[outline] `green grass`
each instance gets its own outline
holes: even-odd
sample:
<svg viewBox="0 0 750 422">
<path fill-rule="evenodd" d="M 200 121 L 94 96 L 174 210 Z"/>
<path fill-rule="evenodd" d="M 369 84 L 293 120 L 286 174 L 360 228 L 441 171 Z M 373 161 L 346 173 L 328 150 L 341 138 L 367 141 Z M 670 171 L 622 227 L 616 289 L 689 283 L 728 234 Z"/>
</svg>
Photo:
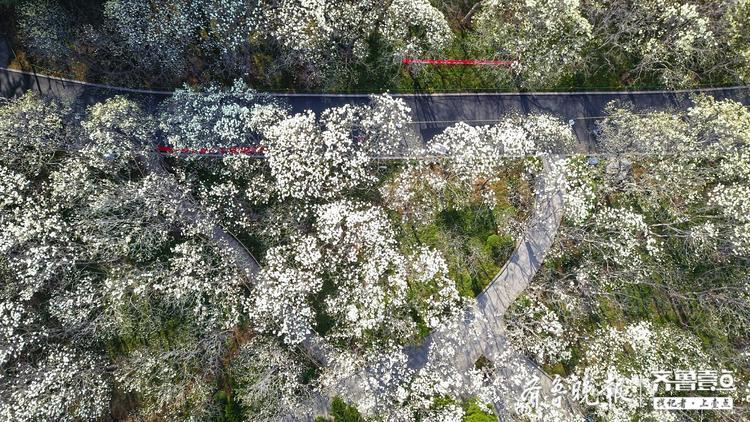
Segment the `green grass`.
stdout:
<svg viewBox="0 0 750 422">
<path fill-rule="evenodd" d="M 454 200 L 450 194 L 446 194 L 446 205 L 433 216 L 417 221 L 394 215 L 394 220 L 398 226 L 397 236 L 403 250 L 408 252 L 424 246 L 440 251 L 448 264 L 449 276 L 455 282 L 460 294 L 466 297 L 474 297 L 482 292 L 507 261 L 515 247 L 512 229 L 516 221 L 522 221 L 528 217 L 528 209 L 531 199 L 531 189 L 527 182 L 521 178 L 522 165 L 510 165 L 499 174 L 498 180 L 491 185 L 495 195 L 495 203 L 491 206 L 476 198 Z"/>
<path fill-rule="evenodd" d="M 399 230 L 401 245 L 407 249 L 426 246 L 442 252 L 448 263 L 449 275 L 456 283 L 461 295 L 470 297 L 478 295 L 485 288 L 509 257 L 514 245 L 513 239 L 507 234 L 499 232 L 492 210 L 484 205 L 454 210 L 445 210 L 439 213 L 435 221 L 428 224 L 418 225 L 408 222 L 403 222 Z"/>
<path fill-rule="evenodd" d="M 331 417 L 316 417 L 313 422 L 364 422 L 365 418 L 361 415 L 355 407 L 344 402 L 341 398 L 337 396 L 333 400 L 331 404 L 330 411 Z"/>
<path fill-rule="evenodd" d="M 498 420 L 494 413 L 491 406 L 482 404 L 479 403 L 478 399 L 471 399 L 464 403 L 464 409 L 465 415 L 463 419 L 464 422 L 494 422 Z"/>
</svg>

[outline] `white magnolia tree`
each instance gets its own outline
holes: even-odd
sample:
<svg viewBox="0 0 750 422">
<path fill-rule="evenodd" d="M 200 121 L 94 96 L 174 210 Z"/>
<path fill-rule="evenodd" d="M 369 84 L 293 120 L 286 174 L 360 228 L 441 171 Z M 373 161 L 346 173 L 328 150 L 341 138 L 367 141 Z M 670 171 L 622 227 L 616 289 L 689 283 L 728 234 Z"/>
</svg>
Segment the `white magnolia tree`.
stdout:
<svg viewBox="0 0 750 422">
<path fill-rule="evenodd" d="M 182 74 L 188 65 L 187 60 L 188 49 L 197 39 L 201 24 L 201 11 L 197 3 L 185 0 L 168 0 L 154 3 L 146 0 L 125 1 L 111 0 L 104 3 L 104 16 L 123 40 L 129 52 L 148 68 L 158 68 L 167 73 Z"/>
<path fill-rule="evenodd" d="M 210 415 L 214 410 L 212 377 L 218 376 L 218 362 L 232 340 L 230 334 L 246 321 L 247 271 L 233 246 L 211 220 L 204 218 L 172 175 L 165 170 L 153 146 L 155 122 L 133 102 L 117 97 L 90 108 L 80 123 L 59 104 L 28 95 L 2 105 L 3 124 L 0 139 L 16 153 L 3 155 L 0 163 L 2 199 L 0 217 L 4 228 L 0 236 L 1 317 L 0 414 L 7 420 L 44 419 L 64 420 L 97 419 L 108 415 L 112 389 L 137 393 L 142 399 L 136 412 L 145 418 L 168 414 L 177 419 L 201 409 Z M 117 350 L 108 360 L 102 349 L 107 343 Z"/>
<path fill-rule="evenodd" d="M 643 74 L 656 74 L 664 85 L 671 86 L 693 85 L 698 72 L 717 60 L 719 36 L 715 31 L 719 28 L 712 16 L 712 11 L 698 2 L 684 1 L 665 1 L 640 0 L 628 5 L 614 1 L 594 2 L 588 11 L 593 26 L 598 48 L 614 53 L 614 57 L 636 58 L 630 77 L 637 79 Z"/>
<path fill-rule="evenodd" d="M 303 68 L 302 77 L 319 84 L 327 68 L 341 66 L 348 62 L 363 62 L 370 52 L 369 39 L 376 34 L 381 35 L 389 50 L 398 55 L 423 55 L 443 49 L 451 42 L 453 35 L 444 16 L 427 0 L 361 0 L 350 2 L 285 0 L 281 2 L 237 0 L 204 0 L 199 2 L 176 0 L 153 2 L 142 0 L 132 1 L 110 0 L 104 4 L 105 16 L 117 35 L 124 40 L 130 53 L 140 58 L 143 65 L 156 67 L 179 76 L 188 69 L 188 54 L 210 54 L 215 50 L 230 61 L 224 63 L 233 68 L 242 68 L 238 64 L 247 64 L 248 53 L 257 52 L 276 51 L 274 65 L 289 68 Z"/>
<path fill-rule="evenodd" d="M 63 148 L 71 141 L 66 136 L 64 122 L 66 116 L 70 111 L 56 102 L 42 100 L 31 94 L 27 94 L 8 104 L 0 103 L 0 136 L 2 140 L 2 149 L 0 153 L 4 164 L 29 176 L 35 176 L 46 163 L 51 160 L 57 148 Z"/>
<path fill-rule="evenodd" d="M 724 57 L 727 63 L 735 65 L 737 69 L 738 78 L 745 83 L 750 80 L 750 41 L 747 36 L 750 32 L 750 2 L 746 0 L 732 2 L 727 9 L 727 13 L 723 16 L 719 26 L 726 29 L 725 38 L 728 51 L 723 51 Z"/>
<path fill-rule="evenodd" d="M 514 116 L 504 118 L 494 126 L 471 126 L 462 122 L 450 127 L 430 141 L 428 151 L 444 159 L 447 168 L 469 182 L 473 182 L 479 178 L 492 178 L 499 168 L 509 160 L 542 154 L 562 154 L 572 150 L 575 144 L 575 138 L 570 126 L 558 119 L 547 115 L 537 115 L 528 117 Z"/>
<path fill-rule="evenodd" d="M 275 187 L 281 198 L 291 197 L 297 199 L 329 199 L 334 196 L 338 196 L 341 191 L 350 190 L 367 182 L 370 178 L 366 168 L 370 158 L 351 135 L 351 109 L 347 108 L 328 109 L 326 114 L 322 115 L 320 124 L 316 120 L 316 116 L 311 112 L 292 116 L 270 129 L 267 137 L 268 147 L 267 157 L 271 173 L 274 178 Z"/>
<path fill-rule="evenodd" d="M 281 198 L 308 199 L 330 199 L 350 190 L 365 186 L 373 181 L 371 165 L 374 158 L 390 156 L 408 151 L 414 143 L 414 137 L 408 128 L 409 110 L 401 100 L 396 100 L 386 95 L 373 97 L 369 105 L 347 106 L 327 109 L 317 117 L 310 111 L 294 115 L 269 128 L 263 141 L 267 148 L 266 154 L 275 190 Z"/>
<path fill-rule="evenodd" d="M 663 393 L 664 386 L 657 392 L 659 385 L 654 382 L 654 373 L 684 368 L 702 368 L 712 365 L 711 358 L 704 352 L 698 337 L 671 326 L 657 326 L 648 322 L 637 322 L 620 329 L 612 327 L 606 328 L 594 333 L 592 341 L 586 345 L 585 361 L 569 381 L 578 388 L 577 395 L 584 401 L 597 404 L 593 407 L 596 414 L 608 420 L 619 421 L 630 421 L 637 415 L 653 420 L 664 421 L 674 421 L 679 420 L 675 412 L 668 411 L 646 410 L 642 404 Z M 603 393 L 610 391 L 609 398 Z"/>
<path fill-rule="evenodd" d="M 41 1 L 25 1 L 20 3 L 18 7 L 18 16 L 19 36 L 28 47 L 33 55 L 51 63 L 59 63 L 62 57 L 71 53 L 67 42 L 71 35 L 72 23 L 71 16 L 55 0 L 43 0 Z"/>
<path fill-rule="evenodd" d="M 394 342 L 402 342 L 418 337 L 420 323 L 429 329 L 438 326 L 444 317 L 452 315 L 459 301 L 455 286 L 447 277 L 447 267 L 441 255 L 425 247 L 407 256 L 399 251 L 391 224 L 382 209 L 345 200 L 321 205 L 315 208 L 314 231 L 294 244 L 270 249 L 267 258 L 268 264 L 261 276 L 254 307 L 259 324 L 280 335 L 289 343 L 299 343 L 311 335 L 315 329 L 324 330 L 326 338 L 333 342 L 365 347 L 385 337 Z M 321 315 L 328 319 L 328 327 L 319 326 Z M 411 316 L 416 311 L 416 318 Z"/>
<path fill-rule="evenodd" d="M 589 76 L 606 68 L 624 73 L 620 75 L 621 83 L 636 83 L 645 79 L 671 87 L 694 86 L 702 78 L 718 75 L 734 80 L 744 80 L 747 76 L 747 1 L 721 1 L 708 4 L 686 0 L 664 1 L 640 0 L 626 3 L 619 1 L 555 1 L 486 0 L 473 18 L 478 43 L 495 54 L 518 60 L 514 68 L 524 87 L 537 88 L 552 85 L 573 74 Z"/>
<path fill-rule="evenodd" d="M 231 87 L 224 89 L 214 84 L 199 90 L 186 87 L 176 91 L 170 99 L 164 104 L 159 126 L 164 132 L 168 143 L 178 149 L 186 148 L 193 150 L 207 149 L 214 152 L 221 148 L 257 146 L 263 133 L 288 115 L 285 108 L 276 101 L 251 89 L 242 80 L 236 80 Z"/>
<path fill-rule="evenodd" d="M 579 69 L 585 61 L 585 49 L 591 37 L 592 25 L 586 18 L 580 2 L 576 0 L 570 1 L 546 0 L 531 1 L 517 0 L 490 0 L 484 2 L 474 18 L 478 41 L 497 55 L 518 62 L 511 69 L 521 76 L 521 85 L 530 88 L 541 87 L 551 84 Z"/>
<path fill-rule="evenodd" d="M 31 94 L 1 105 L 0 112 L 4 117 L 0 134 L 0 141 L 8 148 L 0 159 L 0 171 L 4 176 L 0 182 L 3 200 L 0 204 L 0 221 L 4 227 L 0 235 L 0 276 L 3 282 L 0 291 L 0 304 L 2 325 L 0 375 L 0 414 L 7 420 L 32 419 L 76 420 L 101 417 L 107 410 L 110 385 L 101 354 L 66 336 L 64 328 L 48 322 L 43 298 L 65 289 L 67 277 L 83 257 L 79 253 L 74 224 L 64 216 L 70 209 L 52 199 L 55 187 L 43 182 L 55 168 L 50 166 L 59 147 L 70 144 L 69 132 L 63 128 L 68 112 L 58 104 L 42 100 Z"/>
<path fill-rule="evenodd" d="M 106 415 L 110 393 L 110 386 L 103 368 L 103 360 L 99 357 L 62 346 L 45 350 L 47 356 L 32 364 L 19 365 L 10 380 L 0 378 L 0 388 L 3 392 L 3 403 L 0 407 L 0 415 L 7 420 L 23 420 L 46 419 L 65 420 L 98 419 Z"/>
</svg>

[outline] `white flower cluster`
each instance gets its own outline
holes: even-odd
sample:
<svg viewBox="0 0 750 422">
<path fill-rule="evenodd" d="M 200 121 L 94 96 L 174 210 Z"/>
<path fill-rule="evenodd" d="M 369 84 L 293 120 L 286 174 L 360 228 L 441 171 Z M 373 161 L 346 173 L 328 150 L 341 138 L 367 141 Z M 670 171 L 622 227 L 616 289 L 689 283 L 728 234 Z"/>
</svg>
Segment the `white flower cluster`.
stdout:
<svg viewBox="0 0 750 422">
<path fill-rule="evenodd" d="M 92 166 L 100 170 L 115 173 L 125 168 L 138 158 L 153 155 L 153 119 L 141 110 L 136 103 L 121 96 L 117 96 L 89 108 L 87 118 L 82 124 L 84 131 L 91 141 L 84 146 L 82 152 Z"/>
<path fill-rule="evenodd" d="M 615 103 L 609 104 L 606 111 L 607 117 L 600 123 L 598 140 L 604 151 L 612 153 L 622 153 L 631 152 L 656 154 L 675 153 L 682 153 L 694 150 L 694 136 L 687 132 L 685 122 L 675 113 L 664 111 L 657 111 L 643 115 L 629 108 L 617 108 Z"/>
<path fill-rule="evenodd" d="M 421 141 L 407 123 L 411 121 L 411 110 L 402 99 L 394 98 L 386 93 L 382 95 L 371 95 L 369 104 L 359 109 L 357 125 L 363 137 L 362 141 L 370 155 L 381 157 L 407 155 L 421 145 Z"/>
<path fill-rule="evenodd" d="M 426 306 L 421 317 L 429 329 L 433 330 L 443 324 L 447 315 L 454 315 L 457 311 L 458 305 L 462 303 L 460 299 L 454 283 L 447 275 L 448 271 L 447 263 L 441 253 L 423 246 L 416 253 L 408 257 L 410 277 L 415 286 L 426 286 L 429 290 L 422 288 L 420 294 L 424 299 Z"/>
<path fill-rule="evenodd" d="M 421 55 L 439 50 L 447 46 L 452 39 L 453 35 L 443 14 L 426 0 L 397 0 L 390 2 L 386 10 L 379 9 L 383 6 L 372 0 L 362 0 L 340 3 L 323 0 L 289 0 L 281 2 L 278 8 L 272 10 L 270 19 L 274 24 L 272 34 L 286 48 L 308 56 L 307 61 L 316 58 L 315 62 L 322 60 L 336 43 L 352 46 L 356 58 L 363 59 L 366 52 L 366 39 L 372 33 L 378 30 L 400 57 L 408 54 Z"/>
<path fill-rule="evenodd" d="M 170 421 L 194 421 L 208 419 L 212 409 L 210 405 L 215 390 L 205 373 L 209 368 L 204 367 L 197 371 L 193 370 L 200 360 L 202 351 L 189 346 L 178 345 L 162 352 L 158 349 L 142 348 L 134 351 L 118 363 L 114 376 L 119 387 L 126 393 L 139 395 L 139 408 L 131 413 L 142 419 L 158 416 Z M 209 362 L 220 357 L 209 355 L 205 362 Z M 203 338 L 206 342 L 213 340 Z"/>
<path fill-rule="evenodd" d="M 447 265 L 439 252 L 423 247 L 408 256 L 399 253 L 391 224 L 381 208 L 359 208 L 354 203 L 340 202 L 323 206 L 318 209 L 316 224 L 319 238 L 326 244 L 336 248 L 331 251 L 337 264 L 334 270 L 342 272 L 338 279 L 339 294 L 326 299 L 327 313 L 335 317 L 339 322 L 331 337 L 359 337 L 367 333 L 380 332 L 393 339 L 404 339 L 414 335 L 415 327 L 406 310 L 413 309 L 430 329 L 435 328 L 445 317 L 455 311 L 460 298 L 454 284 L 447 276 Z M 353 264 L 360 268 L 348 274 L 346 268 Z"/>
<path fill-rule="evenodd" d="M 616 103 L 608 104 L 606 117 L 599 125 L 598 142 L 606 152 L 621 154 L 634 153 L 647 153 L 656 157 L 667 156 L 682 160 L 680 164 L 686 163 L 685 158 L 719 160 L 742 154 L 750 143 L 750 111 L 741 103 L 730 100 L 720 100 L 704 95 L 697 95 L 692 98 L 694 105 L 681 114 L 670 111 L 654 111 L 647 113 L 640 113 L 628 107 L 617 107 Z"/>
<path fill-rule="evenodd" d="M 730 237 L 730 241 L 735 253 L 744 256 L 750 255 L 750 186 L 744 185 L 731 185 L 727 186 L 720 184 L 709 193 L 709 204 L 717 207 L 722 215 L 734 223 Z"/>
<path fill-rule="evenodd" d="M 153 293 L 162 296 L 161 301 L 178 312 L 185 306 L 192 315 L 192 319 L 207 327 L 219 327 L 226 330 L 239 324 L 242 311 L 245 305 L 243 290 L 244 277 L 221 252 L 198 242 L 186 241 L 175 246 L 172 252 L 174 254 L 170 261 L 168 272 L 162 276 L 148 281 L 147 285 L 137 286 L 145 294 Z"/>
<path fill-rule="evenodd" d="M 253 410 L 253 419 L 258 420 L 276 420 L 289 413 L 299 405 L 299 394 L 304 387 L 302 383 L 305 367 L 298 363 L 293 355 L 272 340 L 270 341 L 259 336 L 255 336 L 247 342 L 241 345 L 229 368 L 236 384 L 235 391 L 237 400 L 247 408 Z"/>
<path fill-rule="evenodd" d="M 750 170 L 750 110 L 735 101 L 719 101 L 707 96 L 696 96 L 692 107 L 682 116 L 666 112 L 654 112 L 642 115 L 628 109 L 611 109 L 608 118 L 602 123 L 599 139 L 603 147 L 609 152 L 621 154 L 622 158 L 614 159 L 607 165 L 629 163 L 636 160 L 640 170 L 638 177 L 627 174 L 622 185 L 599 184 L 601 192 L 626 192 L 646 214 L 657 213 L 671 217 L 664 225 L 671 227 L 689 222 L 693 227 L 687 235 L 692 245 L 701 250 L 718 250 L 727 242 L 735 254 L 746 255 L 749 235 L 746 216 L 747 212 L 744 199 L 748 194 L 747 175 Z M 628 153 L 649 155 L 644 157 L 629 158 Z M 681 235 L 680 231 L 671 231 L 672 236 Z"/>
<path fill-rule="evenodd" d="M 542 87 L 554 84 L 575 73 L 582 71 L 589 75 L 601 69 L 586 68 L 591 63 L 601 64 L 590 58 L 600 53 L 606 61 L 631 70 L 624 76 L 634 81 L 642 77 L 657 78 L 664 84 L 671 87 L 695 85 L 701 73 L 726 72 L 740 78 L 747 77 L 747 38 L 740 33 L 747 33 L 747 1 L 725 1 L 706 4 L 689 0 L 666 1 L 658 0 L 638 0 L 626 3 L 616 0 L 581 1 L 577 0 L 490 0 L 485 2 L 474 18 L 477 42 L 502 55 L 519 60 L 511 69 L 519 73 L 525 87 Z"/>
<path fill-rule="evenodd" d="M 485 44 L 499 55 L 506 55 L 519 62 L 513 69 L 522 75 L 524 85 L 528 87 L 537 87 L 552 83 L 569 74 L 581 64 L 584 59 L 584 49 L 591 38 L 592 26 L 586 18 L 578 0 L 561 1 L 557 0 L 489 0 L 484 3 L 474 19 L 478 35 L 478 42 Z"/>
<path fill-rule="evenodd" d="M 379 191 L 389 209 L 397 212 L 403 219 L 416 223 L 433 221 L 438 213 L 447 207 L 446 190 L 452 186 L 446 176 L 438 169 L 434 169 L 427 166 L 415 165 L 408 165 L 397 174 L 392 180 L 380 187 Z"/>
<path fill-rule="evenodd" d="M 713 223 L 709 221 L 694 227 L 690 231 L 688 240 L 689 240 L 691 246 L 699 253 L 712 253 L 717 251 L 718 243 L 720 236 L 718 227 Z"/>
<path fill-rule="evenodd" d="M 31 327 L 39 326 L 39 316 L 32 312 L 28 303 L 24 304 L 11 301 L 4 301 L 0 303 L 0 369 L 13 360 L 18 358 L 29 349 L 34 349 L 42 346 L 41 342 L 47 334 L 42 330 L 35 329 Z M 0 373 L 0 382 L 4 378 Z"/>
<path fill-rule="evenodd" d="M 323 285 L 323 281 L 320 277 L 318 267 L 321 266 L 322 256 L 319 246 L 314 238 L 307 236 L 296 239 L 294 245 L 274 247 L 267 252 L 265 258 L 265 265 L 259 277 L 255 291 L 259 292 L 252 303 L 252 308 L 247 310 L 261 331 L 271 332 L 280 337 L 288 344 L 299 344 L 311 333 L 315 316 L 315 312 L 310 303 L 310 297 L 319 292 Z"/>
<path fill-rule="evenodd" d="M 486 359 L 481 368 L 457 369 L 456 358 L 464 353 L 462 348 L 471 346 L 460 314 L 454 318 L 444 320 L 440 329 L 440 336 L 432 339 L 426 364 L 413 371 L 407 364 L 407 356 L 401 348 L 389 346 L 356 355 L 350 352 L 342 352 L 323 373 L 320 381 L 322 388 L 341 392 L 343 397 L 356 405 L 363 414 L 394 421 L 448 417 L 460 417 L 463 413 L 451 399 L 458 397 L 476 397 L 476 403 L 494 405 L 496 411 L 507 410 L 499 416 L 509 416 L 520 400 L 519 394 L 531 379 L 539 374 L 528 364 L 528 360 L 511 347 L 502 347 Z M 565 420 L 551 402 L 541 400 L 537 409 L 526 409 L 521 411 L 522 415 L 533 420 Z M 505 343 L 505 338 L 499 338 L 499 342 Z"/>
<path fill-rule="evenodd" d="M 72 25 L 71 18 L 58 2 L 53 0 L 41 0 L 39 1 L 29 1 L 21 2 L 17 7 L 18 18 L 19 36 L 34 56 L 53 63 L 59 61 L 69 50 L 67 43 Z"/>
<path fill-rule="evenodd" d="M 249 229 L 251 225 L 248 211 L 238 199 L 243 197 L 247 193 L 242 191 L 240 186 L 234 180 L 223 180 L 207 186 L 207 183 L 199 180 L 198 185 L 197 194 L 201 209 L 208 215 L 221 222 L 226 227 L 235 227 L 243 229 Z"/>
<path fill-rule="evenodd" d="M 444 15 L 427 0 L 393 0 L 385 15 L 384 23 L 380 30 L 384 38 L 394 45 L 397 56 L 407 56 L 420 57 L 426 54 L 434 53 L 448 47 L 453 38 L 453 34 Z"/>
<path fill-rule="evenodd" d="M 580 225 L 587 221 L 591 214 L 594 208 L 596 199 L 596 194 L 593 187 L 592 172 L 591 166 L 585 160 L 573 158 L 565 160 L 564 166 L 565 179 L 565 198 L 564 202 L 565 212 L 565 217 L 575 225 Z"/>
<path fill-rule="evenodd" d="M 617 208 L 604 208 L 595 215 L 596 226 L 608 233 L 601 248 L 606 250 L 606 258 L 610 259 L 623 268 L 644 269 L 642 253 L 657 260 L 661 251 L 659 242 L 653 234 L 643 215 L 632 210 Z"/>
<path fill-rule="evenodd" d="M 750 110 L 741 102 L 730 100 L 719 100 L 707 95 L 698 95 L 693 97 L 694 106 L 688 109 L 686 115 L 687 123 L 691 136 L 695 138 L 696 149 L 709 158 L 721 158 L 729 160 L 738 154 L 742 155 L 747 154 L 750 147 Z"/>
<path fill-rule="evenodd" d="M 533 115 L 524 117 L 516 116 L 506 117 L 494 126 L 471 126 L 462 122 L 450 127 L 432 139 L 428 147 L 431 153 L 445 157 L 448 169 L 467 181 L 472 182 L 481 177 L 487 179 L 492 178 L 498 168 L 505 163 L 505 159 L 545 153 L 562 153 L 571 149 L 576 142 L 570 126 L 565 124 L 558 119 L 545 115 Z"/>
<path fill-rule="evenodd" d="M 67 347 L 49 349 L 45 358 L 36 365 L 22 366 L 12 380 L 0 379 L 0 417 L 5 420 L 54 420 L 67 421 L 100 419 L 107 413 L 110 394 L 110 384 L 102 368 L 102 360 L 96 356 L 79 353 Z"/>
<path fill-rule="evenodd" d="M 376 416 L 382 420 L 397 421 L 436 417 L 457 412 L 451 405 L 448 409 L 441 409 L 435 405 L 435 398 L 448 398 L 457 396 L 461 393 L 476 392 L 466 384 L 473 386 L 482 385 L 481 374 L 477 371 L 473 371 L 469 374 L 460 374 L 453 368 L 451 360 L 457 351 L 451 348 L 435 347 L 430 350 L 429 364 L 415 371 L 409 368 L 407 356 L 403 348 L 391 343 L 387 343 L 379 348 L 355 352 L 342 351 L 321 374 L 320 387 L 323 391 L 335 391 L 347 401 L 352 402 L 363 415 Z"/>
<path fill-rule="evenodd" d="M 94 313 L 103 304 L 102 295 L 93 276 L 83 273 L 73 273 L 67 280 L 71 285 L 70 290 L 61 292 L 50 300 L 49 307 L 49 311 L 50 315 L 57 319 L 63 326 L 72 331 L 83 330 L 90 328 L 91 320 L 95 318 Z M 104 331 L 94 333 L 95 336 L 106 337 Z"/>
<path fill-rule="evenodd" d="M 10 209 L 17 206 L 21 206 L 26 202 L 24 193 L 29 189 L 31 182 L 22 174 L 17 173 L 10 169 L 0 165 L 0 210 Z"/>
<path fill-rule="evenodd" d="M 115 256 L 124 256 L 138 262 L 146 262 L 153 258 L 167 243 L 176 218 L 173 211 L 162 209 L 174 204 L 159 201 L 155 194 L 165 191 L 159 176 L 151 175 L 141 180 L 122 183 L 121 185 L 109 186 L 102 185 L 97 189 L 91 189 L 86 180 L 80 182 L 88 187 L 83 192 L 88 203 L 86 208 L 81 206 L 75 226 L 79 233 L 79 238 L 85 245 L 85 250 L 80 252 L 89 260 L 108 260 Z"/>
<path fill-rule="evenodd" d="M 202 148 L 214 149 L 224 147 L 237 147 L 257 145 L 263 132 L 287 116 L 285 110 L 270 98 L 255 92 L 240 80 L 236 80 L 230 88 L 224 89 L 212 84 L 198 91 L 186 87 L 176 91 L 163 106 L 159 127 L 164 131 L 168 143 L 177 148 L 188 148 L 198 150 Z"/>
<path fill-rule="evenodd" d="M 374 13 L 374 2 L 369 0 L 340 3 L 335 5 L 325 0 L 287 0 L 280 2 L 277 8 L 271 10 L 269 19 L 273 24 L 272 34 L 275 39 L 286 49 L 296 53 L 295 57 L 313 56 L 306 59 L 316 64 L 322 62 L 337 38 L 345 44 L 350 44 L 358 40 L 373 25 Z"/>
<path fill-rule="evenodd" d="M 709 56 L 705 53 L 711 50 L 717 42 L 710 28 L 711 23 L 706 10 L 701 10 L 700 5 L 684 1 L 666 2 L 668 1 L 638 0 L 629 5 L 626 12 L 619 13 L 620 21 L 612 22 L 614 35 L 608 42 L 641 59 L 636 68 L 640 71 L 658 71 L 664 84 L 668 86 L 679 86 L 691 84 L 694 74 L 690 71 L 698 67 L 694 64 Z M 605 7 L 611 7 L 615 10 L 621 6 L 614 2 L 606 2 Z"/>
<path fill-rule="evenodd" d="M 186 69 L 188 53 L 192 48 L 206 48 L 217 49 L 225 54 L 232 53 L 248 44 L 251 37 L 256 36 L 265 28 L 267 4 L 243 0 L 205 0 L 201 1 L 171 0 L 155 2 L 144 0 L 129 1 L 117 0 L 108 0 L 104 5 L 104 14 L 107 25 L 111 26 L 140 64 L 161 69 L 179 75 Z"/>
<path fill-rule="evenodd" d="M 317 309 L 335 322 L 326 336 L 331 339 L 369 343 L 376 336 L 385 336 L 394 341 L 404 341 L 417 335 L 417 324 L 409 313 L 415 310 L 419 318 L 431 329 L 456 310 L 459 297 L 453 282 L 447 276 L 447 265 L 439 253 L 423 247 L 412 256 L 404 256 L 398 249 L 390 221 L 381 209 L 345 200 L 318 206 L 315 212 L 314 236 L 299 237 L 294 245 L 272 248 L 265 257 L 268 264 L 262 274 L 253 311 L 261 324 L 291 343 L 297 343 L 305 339 L 312 331 L 316 311 L 313 306 L 315 294 L 325 294 Z M 323 290 L 325 282 L 331 284 Z"/>
<path fill-rule="evenodd" d="M 69 110 L 63 107 L 57 102 L 40 99 L 32 90 L 10 103 L 0 103 L 0 159 L 4 165 L 28 175 L 35 175 L 38 171 L 66 141 L 64 121 Z"/>
<path fill-rule="evenodd" d="M 20 176 L 0 180 L 0 191 L 16 192 L 7 196 L 8 201 L 0 210 L 0 221 L 4 227 L 0 234 L 0 252 L 4 257 L 5 264 L 15 280 L 15 289 L 21 301 L 27 301 L 59 272 L 71 267 L 73 263 L 69 245 L 72 228 L 62 217 L 57 206 L 43 197 L 35 197 L 33 192 Z"/>
<path fill-rule="evenodd" d="M 202 10 L 208 23 L 205 28 L 210 36 L 210 42 L 224 54 L 231 54 L 239 50 L 246 49 L 252 43 L 263 36 L 268 30 L 268 21 L 265 15 L 262 1 L 254 0 L 204 0 Z"/>
<path fill-rule="evenodd" d="M 168 0 L 159 2 L 155 4 L 148 0 L 108 0 L 104 5 L 104 15 L 123 39 L 129 48 L 138 58 L 140 62 L 150 66 L 157 66 L 173 72 L 181 73 L 187 64 L 187 49 L 196 38 L 201 27 L 200 10 L 193 1 L 185 0 Z"/>
<path fill-rule="evenodd" d="M 334 109 L 327 109 L 319 125 L 312 112 L 295 115 L 278 123 L 267 131 L 267 159 L 274 180 L 276 191 L 281 198 L 308 199 L 329 199 L 344 191 L 352 189 L 370 180 L 365 168 L 370 159 L 366 152 L 359 147 L 351 135 L 350 110 L 346 107 Z"/>
<path fill-rule="evenodd" d="M 158 63 L 162 68 L 181 73 L 187 65 L 187 53 L 191 48 L 204 49 L 217 49 L 224 55 L 250 50 L 253 46 L 279 47 L 283 56 L 282 65 L 290 65 L 294 62 L 324 68 L 331 65 L 331 57 L 348 50 L 355 60 L 364 60 L 368 52 L 368 38 L 378 31 L 399 57 L 408 54 L 421 55 L 444 48 L 451 42 L 453 35 L 443 14 L 426 0 L 397 0 L 389 3 L 387 8 L 375 0 L 362 0 L 342 2 L 323 0 L 285 0 L 276 2 L 264 0 L 208 0 L 196 1 L 172 0 L 160 2 L 109 0 L 104 5 L 105 16 L 132 51 L 143 61 Z"/>
<path fill-rule="evenodd" d="M 323 392 L 334 391 L 341 395 L 346 401 L 353 402 L 361 413 L 365 415 L 377 415 L 385 420 L 407 420 L 413 417 L 412 409 L 403 405 L 409 394 L 409 383 L 415 373 L 407 367 L 407 357 L 402 348 L 388 341 L 384 345 L 375 349 L 358 351 L 343 351 L 337 354 L 332 362 L 322 373 L 319 382 L 319 387 Z"/>
<path fill-rule="evenodd" d="M 559 317 L 555 312 L 542 302 L 526 296 L 514 302 L 514 310 L 506 318 L 508 322 L 508 337 L 515 347 L 521 348 L 526 354 L 532 356 L 537 363 L 544 364 L 553 364 L 570 359 L 571 355 L 570 347 L 574 338 L 563 325 Z"/>
<path fill-rule="evenodd" d="M 750 81 L 750 44 L 746 35 L 750 33 L 750 22 L 747 18 L 750 13 L 750 1 L 745 0 L 730 2 L 720 23 L 721 27 L 726 29 L 726 40 L 730 52 L 737 57 L 739 63 L 737 72 L 739 79 L 747 83 Z"/>
</svg>

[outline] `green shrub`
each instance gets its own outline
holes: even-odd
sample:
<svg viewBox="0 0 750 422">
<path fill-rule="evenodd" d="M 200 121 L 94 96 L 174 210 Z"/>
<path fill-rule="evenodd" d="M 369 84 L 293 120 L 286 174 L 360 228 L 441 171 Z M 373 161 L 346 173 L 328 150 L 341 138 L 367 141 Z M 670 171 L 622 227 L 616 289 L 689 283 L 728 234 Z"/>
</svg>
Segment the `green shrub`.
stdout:
<svg viewBox="0 0 750 422">
<path fill-rule="evenodd" d="M 464 421 L 467 422 L 496 422 L 497 418 L 492 410 L 490 406 L 480 404 L 475 398 L 467 403 L 464 407 L 465 412 Z"/>
<path fill-rule="evenodd" d="M 361 415 L 355 407 L 346 403 L 339 397 L 335 397 L 332 402 L 330 411 L 331 415 L 329 418 L 321 417 L 314 418 L 314 422 L 365 422 L 365 418 L 361 416 Z"/>
</svg>

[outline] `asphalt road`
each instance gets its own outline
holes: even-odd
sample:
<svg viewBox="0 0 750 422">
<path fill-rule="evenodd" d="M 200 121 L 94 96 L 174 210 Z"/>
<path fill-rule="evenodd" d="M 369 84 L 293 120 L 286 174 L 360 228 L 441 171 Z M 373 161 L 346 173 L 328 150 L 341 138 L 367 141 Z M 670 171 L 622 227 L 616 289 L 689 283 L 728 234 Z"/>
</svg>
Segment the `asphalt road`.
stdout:
<svg viewBox="0 0 750 422">
<path fill-rule="evenodd" d="M 718 99 L 729 98 L 750 106 L 750 86 L 737 87 L 673 91 L 628 91 L 541 93 L 472 93 L 450 94 L 394 94 L 394 97 L 402 98 L 412 110 L 412 123 L 423 139 L 428 139 L 457 122 L 462 121 L 472 124 L 490 124 L 508 113 L 547 113 L 558 117 L 567 122 L 573 121 L 576 134 L 585 150 L 594 149 L 591 134 L 595 121 L 604 115 L 605 106 L 612 101 L 631 106 L 637 110 L 664 109 L 683 110 L 691 104 L 691 95 L 698 93 L 710 94 Z M 172 93 L 165 91 L 156 91 L 121 88 L 80 82 L 0 68 L 0 95 L 6 97 L 17 96 L 28 90 L 35 90 L 47 95 L 55 96 L 84 106 L 96 103 L 117 94 L 130 96 L 144 103 L 147 107 L 156 105 Z M 349 104 L 359 104 L 368 102 L 368 94 L 271 94 L 290 105 L 293 112 L 311 110 L 317 113 L 327 108 Z"/>
</svg>

